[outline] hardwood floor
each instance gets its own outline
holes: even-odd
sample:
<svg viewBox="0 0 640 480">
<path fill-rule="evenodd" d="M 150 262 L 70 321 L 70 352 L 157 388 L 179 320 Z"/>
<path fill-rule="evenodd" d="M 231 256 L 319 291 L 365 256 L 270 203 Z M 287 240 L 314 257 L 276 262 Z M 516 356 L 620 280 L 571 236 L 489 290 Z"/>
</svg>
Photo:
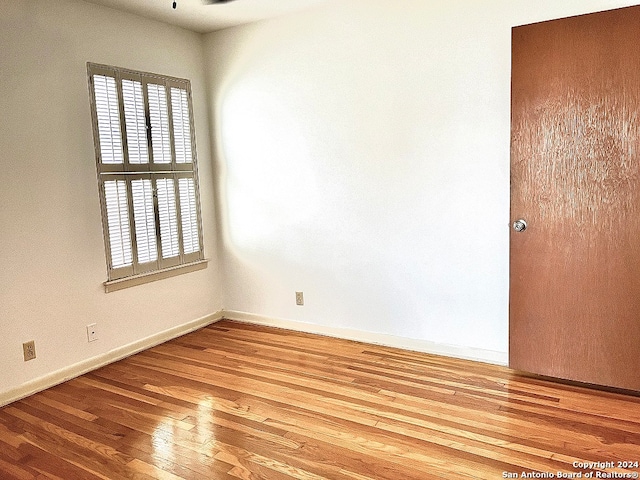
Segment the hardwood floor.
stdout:
<svg viewBox="0 0 640 480">
<path fill-rule="evenodd" d="M 522 472 L 540 472 L 535 478 L 557 478 L 560 471 L 576 478 L 614 478 L 603 472 L 637 475 L 640 467 L 618 468 L 618 461 L 640 462 L 640 398 L 558 384 L 521 376 L 501 367 L 258 326 L 222 321 L 0 409 L 0 479 L 9 479 L 277 479 L 343 479 L 522 478 Z M 614 462 L 614 468 L 602 465 L 580 468 L 573 463 Z"/>
</svg>

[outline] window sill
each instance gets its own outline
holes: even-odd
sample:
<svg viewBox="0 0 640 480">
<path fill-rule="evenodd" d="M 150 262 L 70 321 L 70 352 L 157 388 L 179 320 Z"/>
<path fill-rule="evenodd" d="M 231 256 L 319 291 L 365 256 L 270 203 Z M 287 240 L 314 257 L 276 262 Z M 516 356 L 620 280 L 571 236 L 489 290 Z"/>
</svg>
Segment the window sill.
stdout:
<svg viewBox="0 0 640 480">
<path fill-rule="evenodd" d="M 105 292 L 108 293 L 163 279 L 200 270 L 207 268 L 209 260 L 205 259 L 199 261 L 164 269 L 115 280 L 108 281 L 104 282 Z"/>
</svg>

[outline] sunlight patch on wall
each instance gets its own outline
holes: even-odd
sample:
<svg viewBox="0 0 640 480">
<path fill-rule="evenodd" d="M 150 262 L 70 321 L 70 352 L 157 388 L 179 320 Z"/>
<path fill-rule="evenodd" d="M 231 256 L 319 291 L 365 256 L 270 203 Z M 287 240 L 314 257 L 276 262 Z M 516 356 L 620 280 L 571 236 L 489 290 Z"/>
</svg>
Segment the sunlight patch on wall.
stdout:
<svg viewBox="0 0 640 480">
<path fill-rule="evenodd" d="M 273 236 L 282 236 L 282 231 L 302 223 L 311 222 L 318 207 L 319 197 L 315 175 L 305 135 L 300 129 L 294 106 L 283 91 L 268 91 L 253 87 L 251 80 L 236 84 L 228 90 L 222 101 L 220 124 L 221 150 L 227 173 L 226 183 L 228 231 L 232 244 L 238 249 L 254 249 Z"/>
</svg>

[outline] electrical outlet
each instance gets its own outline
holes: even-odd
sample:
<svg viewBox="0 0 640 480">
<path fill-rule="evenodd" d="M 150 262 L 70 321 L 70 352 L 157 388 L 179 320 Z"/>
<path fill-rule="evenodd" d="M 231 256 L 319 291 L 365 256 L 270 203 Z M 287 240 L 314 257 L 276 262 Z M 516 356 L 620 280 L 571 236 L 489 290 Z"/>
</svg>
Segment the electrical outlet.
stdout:
<svg viewBox="0 0 640 480">
<path fill-rule="evenodd" d="M 33 340 L 22 344 L 24 345 L 23 346 L 23 350 L 24 362 L 29 361 L 35 359 L 36 357 L 35 343 Z"/>
<path fill-rule="evenodd" d="M 304 304 L 304 301 L 303 292 L 295 292 L 296 304 L 296 305 L 301 306 L 305 305 Z"/>
<path fill-rule="evenodd" d="M 86 326 L 88 342 L 92 342 L 98 340 L 97 329 L 97 324 L 94 323 Z"/>
</svg>

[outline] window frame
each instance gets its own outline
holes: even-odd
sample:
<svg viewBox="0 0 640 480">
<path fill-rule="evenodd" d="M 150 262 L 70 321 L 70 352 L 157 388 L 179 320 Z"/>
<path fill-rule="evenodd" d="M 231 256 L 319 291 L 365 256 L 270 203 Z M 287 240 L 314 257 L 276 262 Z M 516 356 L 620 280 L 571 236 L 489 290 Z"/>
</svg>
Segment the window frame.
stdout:
<svg viewBox="0 0 640 480">
<path fill-rule="evenodd" d="M 107 280 L 104 284 L 107 292 L 207 267 L 204 252 L 201 211 L 191 87 L 189 80 L 168 76 L 87 62 L 87 69 L 96 165 L 107 271 Z M 120 146 L 122 150 L 122 163 L 103 163 L 94 78 L 96 75 L 114 78 L 116 87 Z M 120 228 L 127 225 L 132 264 L 114 267 L 108 218 L 105 182 L 125 180 L 128 221 L 120 223 Z M 132 184 L 137 180 L 150 180 L 153 194 L 153 227 L 155 231 L 156 259 L 149 262 L 139 263 Z M 147 163 L 131 163 L 130 159 L 125 109 L 131 107 L 132 103 L 125 104 L 123 89 L 123 80 L 131 80 L 141 84 L 144 110 L 144 126 L 146 137 Z M 170 163 L 158 163 L 154 161 L 149 95 L 149 84 L 162 86 L 164 90 L 169 138 Z M 173 196 L 178 243 L 178 256 L 163 257 L 163 243 L 157 187 L 159 179 L 171 179 L 173 183 Z M 174 124 L 172 88 L 180 89 L 178 101 L 183 102 L 182 91 L 186 92 L 186 105 L 188 110 L 190 158 L 189 162 L 179 162 L 176 156 L 176 128 Z M 193 197 L 189 197 L 189 204 L 195 208 L 195 222 L 190 222 L 189 231 L 197 230 L 198 250 L 185 254 L 180 182 L 184 178 L 193 179 Z M 188 181 L 184 188 L 190 191 L 192 185 Z M 180 142 L 186 148 L 186 137 Z M 193 210 L 189 208 L 189 212 L 192 219 Z"/>
</svg>

